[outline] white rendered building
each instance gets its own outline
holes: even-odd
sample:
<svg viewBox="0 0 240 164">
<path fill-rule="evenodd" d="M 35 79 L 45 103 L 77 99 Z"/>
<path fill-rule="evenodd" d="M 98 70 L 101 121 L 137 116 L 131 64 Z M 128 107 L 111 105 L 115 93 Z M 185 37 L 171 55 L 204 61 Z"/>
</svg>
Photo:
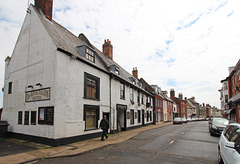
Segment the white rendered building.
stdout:
<svg viewBox="0 0 240 164">
<path fill-rule="evenodd" d="M 145 88 L 136 77 L 130 74 L 113 61 L 112 46 L 109 40 L 105 41 L 102 52 L 92 45 L 86 37 L 82 34 L 77 37 L 52 19 L 52 1 L 35 0 L 35 6 L 31 5 L 27 13 L 20 33 L 11 57 L 7 57 L 5 61 L 5 68 L 4 95 L 2 119 L 8 121 L 9 125 L 8 130 L 11 135 L 18 138 L 22 138 L 53 145 L 59 145 L 90 138 L 100 136 L 99 124 L 104 115 L 108 116 L 111 132 L 133 128 L 153 123 L 153 110 L 152 103 L 153 95 L 146 91 Z M 147 103 L 152 104 L 147 107 Z"/>
</svg>

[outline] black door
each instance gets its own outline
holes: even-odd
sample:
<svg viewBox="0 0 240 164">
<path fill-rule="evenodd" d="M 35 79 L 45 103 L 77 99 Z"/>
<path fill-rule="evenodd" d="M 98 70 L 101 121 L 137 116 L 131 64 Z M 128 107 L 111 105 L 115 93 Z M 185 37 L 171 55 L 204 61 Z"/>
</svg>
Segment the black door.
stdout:
<svg viewBox="0 0 240 164">
<path fill-rule="evenodd" d="M 143 109 L 142 111 L 142 123 L 143 127 L 145 123 L 145 113 Z"/>
</svg>

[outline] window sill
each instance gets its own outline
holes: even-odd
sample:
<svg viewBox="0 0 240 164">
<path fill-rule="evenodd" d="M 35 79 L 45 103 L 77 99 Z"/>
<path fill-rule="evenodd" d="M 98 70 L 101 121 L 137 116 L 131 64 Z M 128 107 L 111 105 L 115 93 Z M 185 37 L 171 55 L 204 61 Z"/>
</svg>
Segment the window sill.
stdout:
<svg viewBox="0 0 240 164">
<path fill-rule="evenodd" d="M 100 99 L 95 98 L 83 97 L 85 99 L 91 100 L 100 101 Z"/>
<path fill-rule="evenodd" d="M 90 128 L 88 129 L 83 130 L 85 131 L 97 130 L 99 128 Z"/>
</svg>

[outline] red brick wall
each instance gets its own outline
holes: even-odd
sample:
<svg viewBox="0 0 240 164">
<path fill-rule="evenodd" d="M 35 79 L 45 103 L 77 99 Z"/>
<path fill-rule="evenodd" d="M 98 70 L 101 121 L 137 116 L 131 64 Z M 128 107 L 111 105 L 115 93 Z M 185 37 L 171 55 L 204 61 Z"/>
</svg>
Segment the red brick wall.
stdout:
<svg viewBox="0 0 240 164">
<path fill-rule="evenodd" d="M 103 54 L 107 56 L 112 60 L 113 60 L 113 47 L 111 43 L 111 40 L 110 42 L 108 38 L 107 41 L 106 39 L 103 45 L 102 44 Z"/>
<path fill-rule="evenodd" d="M 155 94 L 155 105 L 154 103 L 155 107 L 155 118 L 156 116 L 155 121 L 158 122 L 158 110 L 162 111 L 160 112 L 161 116 L 161 120 L 159 121 L 163 121 L 163 101 L 162 97 L 161 97 L 157 94 Z"/>
<path fill-rule="evenodd" d="M 240 67 L 238 67 L 238 68 L 234 74 L 231 79 L 231 86 L 232 90 L 231 88 L 232 94 L 231 92 L 232 97 L 240 93 L 240 83 L 239 79 L 240 73 L 238 75 L 238 71 L 240 71 Z"/>
<path fill-rule="evenodd" d="M 183 100 L 181 100 L 180 103 L 181 104 L 180 107 L 181 113 L 181 117 L 183 117 L 187 118 L 187 101 Z"/>
</svg>

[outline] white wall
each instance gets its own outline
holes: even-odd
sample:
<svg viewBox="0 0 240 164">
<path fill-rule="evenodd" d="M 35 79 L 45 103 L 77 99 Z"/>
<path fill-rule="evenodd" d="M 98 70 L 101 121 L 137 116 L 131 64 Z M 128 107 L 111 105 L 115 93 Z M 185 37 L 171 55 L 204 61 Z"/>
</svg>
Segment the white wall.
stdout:
<svg viewBox="0 0 240 164">
<path fill-rule="evenodd" d="M 117 130 L 117 113 L 116 104 L 128 105 L 127 106 L 127 112 L 130 112 L 130 110 L 134 110 L 134 124 L 130 124 L 130 119 L 127 119 L 127 128 L 130 127 L 141 125 L 142 125 L 142 109 L 143 110 L 145 111 L 145 115 L 147 115 L 147 111 L 149 111 L 149 115 L 151 110 L 152 117 L 152 121 L 147 121 L 147 120 L 146 116 L 144 119 L 145 124 L 153 122 L 153 107 L 151 108 L 146 108 L 146 96 L 147 95 L 143 94 L 144 97 L 143 98 L 144 104 L 141 103 L 142 92 L 141 94 L 140 92 L 140 107 L 138 104 L 137 100 L 138 94 L 137 90 L 133 89 L 134 97 L 134 104 L 131 104 L 130 99 L 130 86 L 125 85 L 125 99 L 120 99 L 120 81 L 117 80 L 113 78 L 111 84 L 112 88 L 111 89 L 111 96 L 112 94 L 111 103 L 112 109 L 115 111 L 113 117 L 112 115 L 113 121 L 113 129 Z M 139 124 L 138 122 L 138 118 L 135 118 L 135 112 L 138 112 L 138 110 L 141 110 L 141 121 Z M 153 98 L 151 101 L 151 106 L 153 106 Z"/>
<path fill-rule="evenodd" d="M 89 105 L 93 105 L 100 106 L 100 112 L 99 122 L 103 118 L 102 113 L 105 112 L 110 112 L 110 108 L 109 85 L 109 75 L 104 73 L 77 60 L 75 60 L 65 54 L 58 52 L 56 56 L 56 78 L 55 85 L 56 89 L 55 96 L 56 100 L 55 101 L 55 137 L 66 137 L 85 134 L 92 133 L 101 131 L 100 129 L 88 131 L 85 131 L 85 121 L 83 120 L 84 114 L 84 104 Z M 84 99 L 84 72 L 100 78 L 100 101 L 87 99 Z"/>
<path fill-rule="evenodd" d="M 8 129 L 10 132 L 21 133 L 30 135 L 56 139 L 78 135 L 100 132 L 100 129 L 85 131 L 85 123 L 83 119 L 84 109 L 84 104 L 91 105 L 95 105 L 100 107 L 99 115 L 100 113 L 99 122 L 100 122 L 103 112 L 109 112 L 110 116 L 111 130 L 117 130 L 117 117 L 116 104 L 120 104 L 127 105 L 127 112 L 134 108 L 134 113 L 144 108 L 146 116 L 146 111 L 152 111 L 152 121 L 145 119 L 145 123 L 153 122 L 153 108 L 146 108 L 146 96 L 144 93 L 144 105 L 140 102 L 141 106 L 138 106 L 137 99 L 137 91 L 134 89 L 134 100 L 135 104 L 130 104 L 130 87 L 125 85 L 125 100 L 120 99 L 120 82 L 115 79 L 111 79 L 111 112 L 110 109 L 110 92 L 109 88 L 110 84 L 109 75 L 106 74 L 92 67 L 77 60 L 73 60 L 71 57 L 56 50 L 57 48 L 51 39 L 48 33 L 35 12 L 31 7 L 31 14 L 27 14 L 24 23 L 14 50 L 12 56 L 10 63 L 6 62 L 5 80 L 4 89 L 4 97 L 2 119 L 7 121 L 10 125 Z M 84 72 L 100 78 L 100 101 L 84 99 Z M 38 107 L 54 106 L 54 125 L 38 125 Z M 25 102 L 25 92 L 50 87 L 50 100 L 30 102 Z M 37 111 L 36 125 L 24 125 L 24 111 Z M 22 125 L 18 125 L 18 111 L 23 111 Z M 141 125 L 142 123 L 137 123 L 137 117 L 134 121 L 134 125 L 130 125 L 130 119 L 127 119 L 127 127 Z M 9 81 L 13 84 L 12 94 L 7 94 Z M 37 83 L 41 83 L 43 86 L 36 86 Z M 29 84 L 33 86 L 33 88 L 28 88 Z M 29 116 L 29 122 L 31 117 Z"/>
<path fill-rule="evenodd" d="M 27 14 L 22 28 L 14 50 L 12 56 L 10 63 L 6 67 L 4 90 L 4 98 L 3 107 L 4 109 L 2 117 L 10 124 L 8 130 L 12 132 L 28 134 L 32 135 L 52 138 L 54 136 L 53 132 L 54 126 L 32 125 L 17 125 L 18 117 L 18 111 L 23 111 L 23 124 L 24 122 L 24 111 L 38 111 L 39 106 L 54 106 L 54 99 L 52 94 L 49 101 L 31 102 L 25 102 L 25 92 L 33 89 L 26 87 L 32 85 L 34 90 L 41 88 L 35 84 L 42 83 L 42 88 L 51 87 L 51 92 L 54 91 L 54 65 L 55 47 L 48 34 L 33 9 L 32 9 L 31 15 Z M 8 94 L 8 82 L 12 82 L 13 87 L 12 94 Z"/>
<path fill-rule="evenodd" d="M 167 121 L 168 119 L 167 106 L 167 101 L 165 100 L 163 100 L 163 114 L 164 118 L 163 121 Z"/>
</svg>

